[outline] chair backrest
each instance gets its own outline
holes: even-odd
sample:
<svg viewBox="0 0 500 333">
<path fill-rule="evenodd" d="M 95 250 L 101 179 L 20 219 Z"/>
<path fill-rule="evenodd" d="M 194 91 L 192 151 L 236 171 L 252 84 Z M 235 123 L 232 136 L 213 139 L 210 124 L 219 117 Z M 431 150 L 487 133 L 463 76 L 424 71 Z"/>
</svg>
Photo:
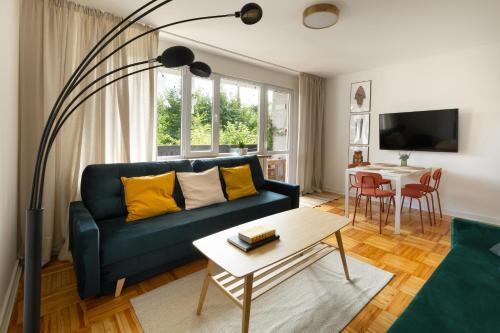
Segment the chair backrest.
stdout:
<svg viewBox="0 0 500 333">
<path fill-rule="evenodd" d="M 356 172 L 356 179 L 358 183 L 359 183 L 361 187 L 361 191 L 363 191 L 363 189 L 367 189 L 378 188 L 380 185 L 382 181 L 382 177 L 381 175 L 377 173 L 360 171 L 361 172 Z"/>
<path fill-rule="evenodd" d="M 427 172 L 425 172 L 420 178 L 420 184 L 421 184 L 427 187 L 427 185 L 428 187 L 430 182 L 431 176 L 431 172 L 429 171 Z"/>
<path fill-rule="evenodd" d="M 349 163 L 347 168 L 349 169 L 354 168 L 361 166 L 365 166 L 370 165 L 370 162 L 360 162 L 358 163 Z M 351 174 L 349 178 L 350 180 L 350 186 L 352 187 L 357 182 L 356 179 L 355 175 L 353 175 Z"/>
<path fill-rule="evenodd" d="M 442 168 L 439 168 L 435 170 L 432 176 L 432 177 L 434 180 L 434 189 L 438 189 L 440 184 L 440 180 L 442 175 Z"/>
</svg>

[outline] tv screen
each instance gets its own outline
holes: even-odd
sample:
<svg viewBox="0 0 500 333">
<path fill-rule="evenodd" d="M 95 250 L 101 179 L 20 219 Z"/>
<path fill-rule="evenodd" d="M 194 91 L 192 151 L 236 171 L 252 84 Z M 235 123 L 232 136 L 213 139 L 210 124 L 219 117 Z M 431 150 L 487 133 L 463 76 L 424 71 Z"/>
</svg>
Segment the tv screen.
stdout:
<svg viewBox="0 0 500 333">
<path fill-rule="evenodd" d="M 379 114 L 379 141 L 380 149 L 386 150 L 421 151 L 458 152 L 458 109 L 447 109 L 443 110 L 423 111 L 412 112 Z"/>
</svg>

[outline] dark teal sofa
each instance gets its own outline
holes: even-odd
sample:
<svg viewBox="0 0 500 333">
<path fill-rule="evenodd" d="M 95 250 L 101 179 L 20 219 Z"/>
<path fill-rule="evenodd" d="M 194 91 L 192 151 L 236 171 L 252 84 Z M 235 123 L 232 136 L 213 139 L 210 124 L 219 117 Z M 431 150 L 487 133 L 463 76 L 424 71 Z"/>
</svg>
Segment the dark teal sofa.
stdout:
<svg viewBox="0 0 500 333">
<path fill-rule="evenodd" d="M 81 187 L 82 202 L 71 202 L 69 209 L 70 246 L 77 278 L 79 295 L 82 299 L 90 297 L 112 293 L 118 279 L 126 278 L 125 285 L 129 285 L 182 265 L 202 256 L 191 244 L 194 240 L 236 225 L 298 207 L 299 203 L 299 186 L 265 179 L 256 155 L 243 157 L 219 158 L 190 161 L 184 160 L 144 163 L 89 165 L 82 174 Z M 258 195 L 192 210 L 167 214 L 129 223 L 125 222 L 127 211 L 124 201 L 123 188 L 120 180 L 121 176 L 129 177 L 158 174 L 174 170 L 178 172 L 200 172 L 215 166 L 229 167 L 241 165 L 250 164 L 253 179 Z M 174 197 L 179 207 L 184 207 L 184 200 L 180 186 L 176 180 Z M 225 185 L 221 176 L 222 186 L 225 191 Z"/>
<path fill-rule="evenodd" d="M 500 258 L 488 250 L 500 240 L 500 227 L 480 223 L 463 219 L 455 218 L 452 223 L 451 235 L 452 247 L 450 252 L 418 293 L 410 304 L 389 329 L 388 333 L 452 332 L 457 333 L 462 332 L 487 333 L 500 332 Z"/>
</svg>

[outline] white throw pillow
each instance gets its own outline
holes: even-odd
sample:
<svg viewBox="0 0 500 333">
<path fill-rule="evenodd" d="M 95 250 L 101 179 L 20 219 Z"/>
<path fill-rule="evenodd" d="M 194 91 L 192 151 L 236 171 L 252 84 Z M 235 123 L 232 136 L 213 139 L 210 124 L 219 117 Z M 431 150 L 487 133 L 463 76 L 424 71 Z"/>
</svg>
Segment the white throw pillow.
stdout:
<svg viewBox="0 0 500 333">
<path fill-rule="evenodd" d="M 189 210 L 227 201 L 223 193 L 220 180 L 218 167 L 217 166 L 205 171 L 197 173 L 195 172 L 181 172 L 176 174 L 185 199 L 185 209 Z"/>
</svg>

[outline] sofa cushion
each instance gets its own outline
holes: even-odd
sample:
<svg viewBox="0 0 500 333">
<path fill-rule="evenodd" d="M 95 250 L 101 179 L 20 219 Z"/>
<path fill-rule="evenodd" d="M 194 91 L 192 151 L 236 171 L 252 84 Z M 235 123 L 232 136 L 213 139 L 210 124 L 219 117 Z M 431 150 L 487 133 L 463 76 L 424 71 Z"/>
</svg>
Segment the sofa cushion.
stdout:
<svg viewBox="0 0 500 333">
<path fill-rule="evenodd" d="M 195 172 L 205 171 L 215 166 L 224 167 L 231 167 L 240 166 L 246 164 L 250 164 L 251 173 L 254 185 L 257 190 L 261 189 L 264 185 L 264 177 L 260 163 L 256 155 L 252 155 L 250 156 L 233 157 L 221 158 L 216 158 L 195 160 L 193 163 L 193 168 Z M 222 175 L 220 175 L 221 183 L 225 193 L 225 184 Z"/>
<path fill-rule="evenodd" d="M 117 218 L 98 222 L 100 234 L 101 254 L 101 264 L 104 266 L 163 248 L 184 242 L 191 242 L 197 239 L 245 222 L 287 210 L 291 208 L 291 201 L 289 197 L 270 191 L 262 190 L 258 195 L 234 201 L 217 204 L 192 210 L 188 210 L 154 217 L 134 222 L 126 223 L 124 217 Z"/>
<path fill-rule="evenodd" d="M 128 214 L 124 199 L 123 188 L 120 177 L 133 177 L 162 174 L 170 171 L 183 172 L 192 172 L 193 168 L 189 160 L 177 160 L 175 161 L 136 163 L 123 163 L 113 164 L 91 165 L 87 166 L 83 172 L 81 183 L 81 192 L 82 200 L 96 221 L 118 217 L 124 217 Z M 180 187 L 176 179 L 173 196 L 180 208 L 184 206 L 184 198 Z"/>
<path fill-rule="evenodd" d="M 244 165 L 235 167 L 228 168 L 222 167 L 219 169 L 223 176 L 224 181 L 226 185 L 226 190 L 227 196 L 229 200 L 235 200 L 240 198 L 257 194 L 257 191 L 254 185 L 249 164 Z"/>
<path fill-rule="evenodd" d="M 486 249 L 469 246 L 458 245 L 454 247 L 418 293 L 412 302 L 395 322 L 389 331 L 390 333 L 401 332 L 407 333 L 418 332 L 494 332 L 498 330 L 498 309 L 500 305 L 500 274 L 498 270 L 500 259 Z"/>
<path fill-rule="evenodd" d="M 173 197 L 173 193 L 175 184 L 176 173 L 172 171 L 164 174 L 135 177 L 120 177 L 124 188 L 124 195 L 128 213 L 127 222 L 133 221 L 172 212 L 177 212 L 181 211 Z"/>
</svg>

